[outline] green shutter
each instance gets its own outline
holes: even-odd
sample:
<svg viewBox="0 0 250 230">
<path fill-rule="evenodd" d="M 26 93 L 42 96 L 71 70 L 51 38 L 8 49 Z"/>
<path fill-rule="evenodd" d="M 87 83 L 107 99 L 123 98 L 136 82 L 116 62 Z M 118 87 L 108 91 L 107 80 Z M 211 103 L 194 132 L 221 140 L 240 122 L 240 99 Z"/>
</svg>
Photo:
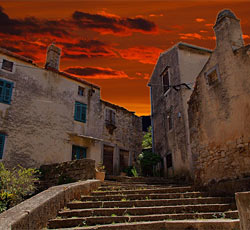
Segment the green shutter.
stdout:
<svg viewBox="0 0 250 230">
<path fill-rule="evenodd" d="M 13 84 L 14 83 L 10 82 L 4 80 L 0 80 L 0 102 L 1 102 L 5 103 L 10 104 L 11 100 L 13 85 Z"/>
<path fill-rule="evenodd" d="M 75 110 L 74 119 L 78 121 L 80 121 L 86 123 L 86 119 L 87 105 L 79 102 L 75 102 Z"/>
<path fill-rule="evenodd" d="M 2 159 L 4 147 L 5 139 L 5 135 L 4 134 L 0 134 L 0 159 Z"/>
</svg>

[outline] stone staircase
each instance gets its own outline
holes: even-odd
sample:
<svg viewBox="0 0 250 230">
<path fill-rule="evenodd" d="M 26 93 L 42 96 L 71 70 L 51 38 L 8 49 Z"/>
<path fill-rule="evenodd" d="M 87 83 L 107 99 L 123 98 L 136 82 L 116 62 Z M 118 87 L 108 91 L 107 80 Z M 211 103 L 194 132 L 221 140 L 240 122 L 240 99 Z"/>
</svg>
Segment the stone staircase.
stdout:
<svg viewBox="0 0 250 230">
<path fill-rule="evenodd" d="M 114 182 L 104 182 L 98 190 L 94 191 L 88 196 L 82 196 L 80 200 L 76 200 L 69 203 L 63 210 L 59 211 L 57 218 L 50 220 L 48 224 L 48 229 L 101 229 L 106 230 L 111 229 L 128 230 L 132 229 L 155 230 L 159 229 L 176 230 L 211 230 L 215 229 L 226 230 L 240 230 L 239 225 L 238 214 L 233 197 L 209 197 L 206 193 L 196 191 L 190 186 L 172 186 L 137 184 Z"/>
</svg>

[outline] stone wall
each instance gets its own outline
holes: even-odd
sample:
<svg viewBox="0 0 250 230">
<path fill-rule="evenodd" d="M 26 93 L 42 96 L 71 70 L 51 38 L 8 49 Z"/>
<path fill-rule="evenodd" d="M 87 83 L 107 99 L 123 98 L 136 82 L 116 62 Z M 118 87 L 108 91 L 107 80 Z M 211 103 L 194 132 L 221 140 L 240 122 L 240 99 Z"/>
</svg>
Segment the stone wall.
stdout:
<svg viewBox="0 0 250 230">
<path fill-rule="evenodd" d="M 6 211 L 0 214 L 0 230 L 27 230 L 42 229 L 46 228 L 49 219 L 54 219 L 57 215 L 59 210 L 66 206 L 67 203 L 75 199 L 80 199 L 81 195 L 88 195 L 92 191 L 96 189 L 101 185 L 100 181 L 96 180 L 88 180 L 69 184 L 52 187 L 47 190 L 40 193 Z"/>
<path fill-rule="evenodd" d="M 178 43 L 169 50 L 161 54 L 156 65 L 149 84 L 151 88 L 152 121 L 153 127 L 153 143 L 155 153 L 160 154 L 164 160 L 164 174 L 168 177 L 185 177 L 189 180 L 192 176 L 192 161 L 189 140 L 189 132 L 187 110 L 187 101 L 191 94 L 192 90 L 184 86 L 178 86 L 184 82 L 188 84 L 194 81 L 195 77 L 200 71 L 210 55 L 210 51 L 202 48 L 196 47 L 183 43 Z M 169 66 L 168 71 L 171 86 L 177 86 L 177 88 L 170 87 L 169 91 L 164 96 L 163 87 L 163 80 L 161 74 L 167 66 Z M 167 154 L 172 154 L 173 167 L 167 167 Z M 171 112 L 172 124 L 172 129 L 169 128 L 169 115 Z"/>
<path fill-rule="evenodd" d="M 245 46 L 235 49 L 233 37 L 238 39 L 241 33 L 239 21 L 232 17 L 225 17 L 216 24 L 215 29 L 217 41 L 217 46 L 213 53 L 196 80 L 195 88 L 191 96 L 189 103 L 189 121 L 191 145 L 194 167 L 195 180 L 198 185 L 207 185 L 216 184 L 225 181 L 232 181 L 244 178 L 250 176 L 250 170 L 249 166 L 250 160 L 250 152 L 249 148 L 250 142 L 250 102 L 249 98 L 250 88 L 250 81 L 249 77 L 250 67 L 250 46 Z M 214 73 L 212 83 L 209 74 L 213 72 Z M 239 34 L 235 36 L 234 32 Z"/>
<path fill-rule="evenodd" d="M 95 178 L 95 161 L 90 159 L 82 159 L 80 160 L 75 160 L 66 162 L 47 165 L 42 165 L 40 168 L 41 173 L 41 177 L 40 190 L 44 190 L 50 187 L 57 185 L 69 183 L 78 181 L 83 180 L 91 179 Z"/>
<path fill-rule="evenodd" d="M 237 208 L 239 213 L 240 223 L 240 229 L 243 230 L 249 230 L 250 228 L 250 209 L 249 211 L 250 203 L 250 192 L 243 192 L 239 193 L 236 193 L 235 198 L 236 196 L 236 200 Z"/>
</svg>

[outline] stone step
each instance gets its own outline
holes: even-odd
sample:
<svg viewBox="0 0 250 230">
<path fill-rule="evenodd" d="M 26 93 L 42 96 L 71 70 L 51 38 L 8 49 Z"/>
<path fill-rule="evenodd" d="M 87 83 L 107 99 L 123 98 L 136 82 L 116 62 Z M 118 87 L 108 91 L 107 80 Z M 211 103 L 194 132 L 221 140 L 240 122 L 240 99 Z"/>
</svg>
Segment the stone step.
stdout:
<svg viewBox="0 0 250 230">
<path fill-rule="evenodd" d="M 141 186 L 135 186 L 129 185 L 131 186 L 103 186 L 98 189 L 98 191 L 107 191 L 114 190 L 112 191 L 128 190 L 134 190 L 138 189 L 136 190 L 152 189 L 163 189 L 167 187 L 165 186 L 166 187 L 162 186 L 149 186 L 145 185 Z"/>
<path fill-rule="evenodd" d="M 191 186 L 188 186 L 184 187 L 170 187 L 155 189 L 136 189 L 132 190 L 114 191 L 99 191 L 97 190 L 92 192 L 91 195 L 99 195 L 97 196 L 103 195 L 107 195 L 123 194 L 142 194 L 159 193 L 172 193 L 189 192 L 193 192 L 194 190 Z"/>
<path fill-rule="evenodd" d="M 102 208 L 123 207 L 142 207 L 163 206 L 176 205 L 207 204 L 220 204 L 231 203 L 233 202 L 233 198 L 229 197 L 224 198 L 222 197 L 204 197 L 206 198 L 201 198 L 169 199 L 147 200 L 137 200 L 129 201 L 123 198 L 125 200 L 115 201 L 95 201 L 87 202 L 89 201 L 84 202 L 78 201 L 80 202 L 71 202 L 67 204 L 67 207 L 71 209 L 75 209 Z"/>
<path fill-rule="evenodd" d="M 96 196 L 82 196 L 81 199 L 83 201 L 103 201 L 107 200 L 112 201 L 119 201 L 123 199 L 132 200 L 160 199 L 169 199 L 188 198 L 192 198 L 205 197 L 209 194 L 202 192 L 187 192 L 185 193 L 175 193 L 155 194 L 133 194 L 113 195 L 104 195 L 100 196 L 94 195 Z"/>
<path fill-rule="evenodd" d="M 187 214 L 158 215 L 142 216 L 123 216 L 101 217 L 78 218 L 66 219 L 54 219 L 49 222 L 48 227 L 50 229 L 66 228 L 83 229 L 98 229 L 101 227 L 100 229 L 109 229 L 107 224 L 112 224 L 111 227 L 115 226 L 118 228 L 110 228 L 113 229 L 124 229 L 149 229 L 147 225 L 150 225 L 151 229 L 157 230 L 158 223 L 165 222 L 166 226 L 167 227 L 158 229 L 167 229 L 172 230 L 179 229 L 177 230 L 192 229 L 198 229 L 196 228 L 188 228 L 191 227 L 199 226 L 199 230 L 201 229 L 208 230 L 216 229 L 221 230 L 223 229 L 228 230 L 230 229 L 235 230 L 239 230 L 239 219 L 233 220 L 225 219 L 226 213 L 201 213 L 197 214 L 189 213 Z M 126 226 L 132 227 L 135 224 L 138 228 L 123 228 Z M 217 220 L 208 220 L 216 216 L 217 216 Z M 95 225 L 97 224 L 96 228 L 86 227 Z M 190 220 L 191 219 L 199 219 L 198 221 Z M 205 222 L 204 228 L 200 228 Z M 138 223 L 134 223 L 134 222 L 142 221 Z M 185 218 L 185 222 L 179 220 L 184 220 Z M 222 217 L 224 219 L 218 219 Z M 165 225 L 159 225 L 163 227 Z M 154 225 L 150 224 L 154 223 Z M 125 223 L 127 224 L 120 224 Z"/>
<path fill-rule="evenodd" d="M 59 212 L 58 215 L 62 217 L 78 217 L 101 216 L 110 216 L 113 214 L 119 216 L 126 215 L 124 214 L 131 215 L 139 215 L 162 214 L 185 213 L 208 212 L 223 212 L 236 209 L 235 204 L 203 204 L 199 205 L 190 205 L 168 206 L 146 207 L 139 207 L 117 208 L 119 207 L 111 208 L 100 208 L 86 209 L 82 209 L 64 210 Z"/>
</svg>

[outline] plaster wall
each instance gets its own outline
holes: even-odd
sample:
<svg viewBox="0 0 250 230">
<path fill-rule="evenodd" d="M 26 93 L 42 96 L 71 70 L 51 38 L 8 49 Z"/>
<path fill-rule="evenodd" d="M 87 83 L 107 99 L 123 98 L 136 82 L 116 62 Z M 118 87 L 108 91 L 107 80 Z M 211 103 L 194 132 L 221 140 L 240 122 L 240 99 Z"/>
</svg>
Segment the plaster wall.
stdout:
<svg viewBox="0 0 250 230">
<path fill-rule="evenodd" d="M 0 70 L 0 78 L 5 79 L 14 83 L 11 104 L 7 105 L 0 102 L 0 131 L 7 135 L 2 162 L 3 161 L 10 166 L 14 166 L 18 164 L 30 167 L 37 167 L 43 164 L 57 163 L 71 160 L 72 144 L 75 144 L 69 135 L 83 135 L 101 137 L 99 118 L 98 116 L 100 108 L 100 93 L 99 89 L 94 89 L 95 91 L 91 97 L 87 93 L 82 97 L 78 97 L 78 85 L 84 87 L 86 92 L 91 88 L 89 86 L 63 77 L 57 73 L 36 67 L 33 65 L 5 55 L 2 53 L 0 57 L 15 62 L 15 73 L 10 73 Z M 87 122 L 85 123 L 74 121 L 74 110 L 75 100 L 87 104 Z M 92 151 L 88 152 L 91 156 Z"/>
</svg>

